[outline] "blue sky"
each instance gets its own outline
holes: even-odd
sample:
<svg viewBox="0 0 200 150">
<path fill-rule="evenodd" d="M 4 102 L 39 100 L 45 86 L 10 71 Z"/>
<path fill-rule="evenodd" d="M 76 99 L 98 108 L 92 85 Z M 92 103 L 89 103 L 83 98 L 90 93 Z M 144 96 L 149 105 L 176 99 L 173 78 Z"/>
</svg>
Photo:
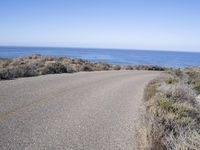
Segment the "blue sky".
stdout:
<svg viewBox="0 0 200 150">
<path fill-rule="evenodd" d="M 195 51 L 200 51 L 200 0 L 0 0 L 0 45 L 12 45 L 35 46 L 87 47 L 110 48 L 148 49 L 161 50 L 172 50 Z"/>
</svg>

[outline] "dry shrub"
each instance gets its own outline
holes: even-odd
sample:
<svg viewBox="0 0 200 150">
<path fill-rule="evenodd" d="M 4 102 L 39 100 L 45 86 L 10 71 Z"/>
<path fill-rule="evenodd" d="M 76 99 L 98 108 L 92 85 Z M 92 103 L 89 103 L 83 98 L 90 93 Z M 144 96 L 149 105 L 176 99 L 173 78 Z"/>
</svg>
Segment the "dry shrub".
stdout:
<svg viewBox="0 0 200 150">
<path fill-rule="evenodd" d="M 73 59 L 61 57 L 57 58 L 58 57 L 46 57 L 39 55 L 32 55 L 32 56 L 13 58 L 15 59 L 0 59 L 0 78 L 1 80 L 12 79 L 20 77 L 25 77 L 41 75 L 46 74 L 65 73 L 69 73 L 81 71 L 93 71 L 98 69 L 94 68 L 94 64 L 89 62 L 90 61 L 86 61 L 79 59 Z M 103 68 L 104 67 L 100 68 L 103 69 Z"/>
<path fill-rule="evenodd" d="M 179 70 L 174 73 L 170 73 L 170 76 L 167 76 L 165 78 L 161 78 L 151 81 L 146 87 L 144 96 L 146 112 L 144 114 L 143 120 L 138 131 L 136 135 L 138 140 L 138 149 L 143 150 L 196 150 L 200 149 L 200 108 L 199 104 L 196 99 L 196 94 L 191 83 L 185 82 L 187 75 L 183 72 L 179 72 Z M 179 78 L 174 83 L 174 79 Z M 168 78 L 172 76 L 172 80 Z"/>
<path fill-rule="evenodd" d="M 198 71 L 187 70 L 186 72 L 187 76 L 188 74 L 190 78 L 193 79 L 200 78 L 200 72 Z"/>
<path fill-rule="evenodd" d="M 137 65 L 133 67 L 137 70 L 147 70 L 160 71 L 164 71 L 169 69 L 164 67 L 159 66 L 147 65 Z"/>
<path fill-rule="evenodd" d="M 86 65 L 82 65 L 79 71 L 94 71 L 93 66 L 89 64 L 84 64 Z"/>
<path fill-rule="evenodd" d="M 140 120 L 139 124 L 136 128 L 136 135 L 135 133 L 137 149 L 140 150 L 166 150 L 165 144 L 164 144 L 162 140 L 163 134 L 163 130 L 162 126 L 155 126 L 156 123 L 154 118 L 150 115 L 146 114 L 140 118 Z M 159 125 L 158 123 L 157 125 Z"/>
<path fill-rule="evenodd" d="M 12 79 L 20 77 L 29 77 L 38 75 L 37 71 L 36 70 L 35 66 L 31 65 L 20 65 L 22 66 L 18 66 L 9 68 L 2 69 L 0 72 L 0 79 Z"/>
<path fill-rule="evenodd" d="M 9 65 L 12 61 L 12 59 L 2 58 L 0 58 L 0 68 L 6 68 L 8 65 L 9 67 Z"/>
<path fill-rule="evenodd" d="M 62 73 L 66 73 L 67 71 L 66 67 L 61 63 L 59 62 L 55 62 L 53 63 L 47 63 L 44 67 L 44 68 L 40 70 L 42 74 L 49 74 Z"/>
<path fill-rule="evenodd" d="M 94 63 L 95 67 L 97 71 L 106 70 L 111 70 L 111 67 L 113 67 L 109 64 L 102 62 L 97 62 L 99 63 Z"/>
<path fill-rule="evenodd" d="M 167 85 L 164 83 L 159 87 L 159 91 L 160 89 L 164 94 L 169 99 L 173 102 L 176 103 L 174 102 L 183 103 L 188 103 L 193 105 L 196 104 L 196 99 L 195 101 L 196 95 L 194 91 L 190 85 L 185 84 L 178 82 L 180 83 L 178 83 L 171 85 Z"/>
<path fill-rule="evenodd" d="M 135 68 L 133 66 L 127 65 L 129 66 L 124 66 L 124 70 L 133 70 Z"/>
<path fill-rule="evenodd" d="M 111 68 L 114 70 L 120 70 L 121 68 L 121 66 L 117 65 L 116 65 Z"/>
<path fill-rule="evenodd" d="M 154 97 L 157 92 L 157 89 L 160 79 L 157 79 L 150 81 L 148 85 L 145 87 L 144 92 L 144 96 L 143 96 L 145 101 L 149 100 L 153 97 Z"/>
<path fill-rule="evenodd" d="M 134 67 L 136 66 L 127 66 L 113 65 L 101 62 L 93 63 L 89 61 L 80 59 L 74 59 L 62 57 L 55 57 L 43 56 L 38 54 L 30 56 L 14 58 L 12 59 L 5 59 L 1 58 L 0 61 L 0 80 L 15 79 L 13 78 L 34 76 L 46 74 L 63 73 L 69 73 L 83 71 L 92 71 L 113 70 L 131 70 L 135 69 L 142 70 L 163 70 L 166 68 L 155 66 L 143 66 L 145 65 Z"/>
<path fill-rule="evenodd" d="M 165 145 L 166 145 L 172 150 L 199 150 L 200 148 L 200 134 L 195 130 L 191 130 L 189 126 L 188 128 L 184 129 L 186 128 L 179 128 L 179 132 L 178 132 L 179 134 L 175 136 L 174 136 L 173 132 L 172 132 L 165 136 Z"/>
</svg>

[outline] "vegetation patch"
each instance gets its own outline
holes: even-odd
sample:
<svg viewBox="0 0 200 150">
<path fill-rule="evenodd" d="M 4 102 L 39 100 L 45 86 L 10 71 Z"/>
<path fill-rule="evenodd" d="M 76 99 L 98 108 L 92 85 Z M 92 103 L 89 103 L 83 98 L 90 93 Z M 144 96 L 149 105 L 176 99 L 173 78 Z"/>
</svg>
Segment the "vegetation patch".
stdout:
<svg viewBox="0 0 200 150">
<path fill-rule="evenodd" d="M 171 77 L 169 77 L 165 79 L 165 83 L 170 84 L 174 84 L 178 82 L 178 79 Z"/>
<path fill-rule="evenodd" d="M 195 79 L 194 84 L 194 89 L 198 92 L 196 93 L 200 94 L 200 78 L 196 78 L 198 79 Z"/>
<path fill-rule="evenodd" d="M 200 150 L 200 103 L 196 99 L 199 93 L 200 80 L 198 72 L 191 70 L 177 69 L 175 70 L 171 70 L 166 73 L 167 75 L 154 80 L 149 83 L 145 89 L 144 96 L 145 101 L 146 111 L 144 115 L 143 120 L 140 125 L 141 130 L 138 130 L 137 135 L 139 139 L 138 149 L 143 150 Z"/>
<path fill-rule="evenodd" d="M 39 75 L 51 74 L 66 73 L 71 73 L 83 71 L 101 71 L 106 70 L 104 71 L 111 70 L 149 70 L 162 71 L 168 69 L 164 67 L 154 66 L 147 66 L 143 65 L 133 66 L 127 66 L 113 65 L 101 62 L 92 63 L 92 62 L 85 60 L 79 59 L 75 59 L 63 57 L 52 57 L 37 55 L 32 55 L 32 56 L 13 58 L 14 59 L 0 58 L 0 80 L 5 80 L 17 78 L 22 77 L 38 76 Z"/>
</svg>

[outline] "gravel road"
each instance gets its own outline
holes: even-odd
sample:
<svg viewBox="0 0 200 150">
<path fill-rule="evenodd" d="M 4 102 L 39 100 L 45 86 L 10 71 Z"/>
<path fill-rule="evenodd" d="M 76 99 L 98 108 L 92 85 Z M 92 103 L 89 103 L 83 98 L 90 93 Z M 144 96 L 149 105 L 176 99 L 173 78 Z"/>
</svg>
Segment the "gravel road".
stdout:
<svg viewBox="0 0 200 150">
<path fill-rule="evenodd" d="M 134 127 L 138 119 L 138 111 L 142 103 L 143 89 L 148 82 L 160 74 L 159 72 L 147 71 L 103 71 L 101 72 L 83 72 L 71 74 L 64 74 L 48 75 L 5 81 L 0 81 L 0 150 L 6 150 L 10 149 L 17 150 L 42 150 L 44 149 L 53 150 L 131 150 L 135 149 Z"/>
</svg>

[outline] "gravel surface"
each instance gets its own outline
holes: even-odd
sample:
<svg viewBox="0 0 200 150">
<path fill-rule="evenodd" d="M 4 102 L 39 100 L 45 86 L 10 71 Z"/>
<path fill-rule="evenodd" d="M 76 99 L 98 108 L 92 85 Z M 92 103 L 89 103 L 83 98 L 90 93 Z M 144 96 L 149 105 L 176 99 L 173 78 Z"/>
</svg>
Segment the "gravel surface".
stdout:
<svg viewBox="0 0 200 150">
<path fill-rule="evenodd" d="M 101 72 L 83 72 L 71 74 L 63 74 L 49 75 L 5 81 L 0 81 L 0 150 L 6 150 L 10 149 L 17 150 L 37 150 L 41 149 L 56 150 L 120 150 L 131 150 L 135 149 L 134 130 L 135 125 L 138 120 L 138 110 L 142 103 L 143 89 L 148 82 L 160 74 L 159 72 L 147 71 L 103 71 Z"/>
</svg>

